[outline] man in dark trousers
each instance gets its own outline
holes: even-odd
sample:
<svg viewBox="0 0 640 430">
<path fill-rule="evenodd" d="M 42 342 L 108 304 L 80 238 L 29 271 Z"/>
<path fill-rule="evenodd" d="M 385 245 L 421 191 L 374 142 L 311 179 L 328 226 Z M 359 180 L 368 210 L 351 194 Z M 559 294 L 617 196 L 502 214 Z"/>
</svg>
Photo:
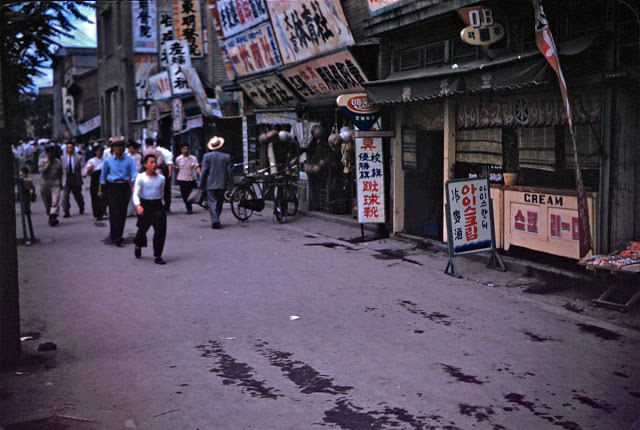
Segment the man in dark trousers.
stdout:
<svg viewBox="0 0 640 430">
<path fill-rule="evenodd" d="M 98 196 L 105 194 L 109 210 L 110 232 L 110 239 L 115 245 L 119 247 L 123 246 L 124 242 L 123 234 L 127 215 L 127 210 L 133 184 L 137 175 L 134 160 L 124 153 L 125 140 L 124 135 L 110 138 L 112 155 L 104 162 L 100 179 L 100 186 L 98 192 Z"/>
<path fill-rule="evenodd" d="M 70 217 L 70 194 L 72 194 L 78 206 L 80 215 L 84 213 L 85 206 L 82 191 L 83 182 L 82 171 L 83 157 L 75 152 L 75 147 L 73 143 L 68 142 L 65 148 L 65 152 L 62 157 L 63 179 L 62 208 L 64 213 L 63 217 L 66 218 Z"/>
<path fill-rule="evenodd" d="M 210 151 L 203 157 L 202 166 L 202 171 L 200 181 L 200 188 L 207 191 L 211 223 L 213 229 L 221 229 L 220 216 L 224 200 L 224 194 L 229 184 L 230 170 L 230 155 L 217 151 L 224 145 L 224 139 L 215 135 L 208 142 L 207 147 Z"/>
</svg>

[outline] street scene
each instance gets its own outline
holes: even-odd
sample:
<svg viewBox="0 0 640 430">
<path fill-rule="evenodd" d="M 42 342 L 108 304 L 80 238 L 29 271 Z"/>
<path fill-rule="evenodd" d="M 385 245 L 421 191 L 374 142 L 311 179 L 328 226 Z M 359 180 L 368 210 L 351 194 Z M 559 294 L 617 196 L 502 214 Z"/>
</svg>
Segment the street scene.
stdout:
<svg viewBox="0 0 640 430">
<path fill-rule="evenodd" d="M 174 210 L 168 218 L 165 266 L 156 265 L 145 247 L 141 260 L 134 258 L 135 217 L 128 217 L 123 248 L 110 244 L 107 223 L 74 213 L 55 228 L 49 227 L 40 202 L 32 206 L 39 243 L 19 247 L 24 364 L 0 374 L 0 424 L 7 429 L 40 428 L 104 429 L 301 429 L 324 428 L 355 429 L 598 429 L 605 428 L 628 429 L 639 416 L 640 382 L 638 312 L 625 313 L 589 307 L 589 300 L 570 298 L 558 284 L 546 295 L 523 293 L 528 288 L 549 285 L 519 273 L 488 270 L 485 260 L 460 260 L 461 280 L 442 273 L 448 254 L 389 239 L 352 243 L 361 236 L 358 227 L 303 215 L 291 217 L 286 224 L 275 223 L 268 209 L 244 222 L 235 221 L 226 203 L 221 217 L 223 229 L 211 230 L 207 212 L 198 206 L 190 216 L 175 197 Z M 27 427 L 24 423 L 56 416 L 67 426 Z M 55 350 L 38 352 L 39 346 L 55 344 Z"/>
<path fill-rule="evenodd" d="M 247 429 L 444 430 L 640 430 L 640 144 L 640 4 L 623 0 L 175 0 L 79 1 L 10 1 L 0 6 L 0 430 L 243 430 Z"/>
</svg>

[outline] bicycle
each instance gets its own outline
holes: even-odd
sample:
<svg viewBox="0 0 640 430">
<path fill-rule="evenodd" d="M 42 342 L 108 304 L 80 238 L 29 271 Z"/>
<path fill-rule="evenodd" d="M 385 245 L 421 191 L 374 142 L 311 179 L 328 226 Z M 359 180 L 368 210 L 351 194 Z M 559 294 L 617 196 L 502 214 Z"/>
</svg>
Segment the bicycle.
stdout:
<svg viewBox="0 0 640 430">
<path fill-rule="evenodd" d="M 272 199 L 274 208 L 274 218 L 280 223 L 286 222 L 288 216 L 294 216 L 297 212 L 299 203 L 297 195 L 297 185 L 294 180 L 298 177 L 293 175 L 291 169 L 274 175 L 269 174 L 270 167 L 258 170 L 255 174 L 244 175 L 240 181 L 231 192 L 230 201 L 233 215 L 240 221 L 247 221 L 253 213 L 263 211 L 265 199 Z M 235 168 L 243 163 L 232 166 Z"/>
</svg>

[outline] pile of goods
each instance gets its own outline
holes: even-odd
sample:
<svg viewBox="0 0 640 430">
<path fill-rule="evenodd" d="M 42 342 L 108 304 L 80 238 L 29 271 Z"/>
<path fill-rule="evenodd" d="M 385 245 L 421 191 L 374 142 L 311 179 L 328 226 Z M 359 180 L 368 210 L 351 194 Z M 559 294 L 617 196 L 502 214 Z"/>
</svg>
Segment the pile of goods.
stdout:
<svg viewBox="0 0 640 430">
<path fill-rule="evenodd" d="M 343 166 L 343 172 L 348 173 L 355 160 L 354 135 L 353 130 L 348 127 L 342 127 L 339 133 L 334 133 L 329 136 L 328 141 L 330 148 L 335 151 L 341 153 L 341 162 Z"/>
<path fill-rule="evenodd" d="M 595 255 L 582 259 L 579 263 L 589 266 L 617 269 L 622 267 L 636 264 L 640 264 L 640 242 L 632 241 L 626 249 L 619 252 L 608 255 Z"/>
</svg>

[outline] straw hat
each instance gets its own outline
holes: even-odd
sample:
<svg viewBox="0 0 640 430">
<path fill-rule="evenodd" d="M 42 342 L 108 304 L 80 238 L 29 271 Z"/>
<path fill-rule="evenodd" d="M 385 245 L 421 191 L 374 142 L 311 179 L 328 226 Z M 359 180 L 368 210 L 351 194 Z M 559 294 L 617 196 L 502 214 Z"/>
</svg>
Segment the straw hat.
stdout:
<svg viewBox="0 0 640 430">
<path fill-rule="evenodd" d="M 211 151 L 213 151 L 219 149 L 223 146 L 224 142 L 224 138 L 217 136 L 215 136 L 211 138 L 207 144 L 207 148 Z"/>
<path fill-rule="evenodd" d="M 124 147 L 125 141 L 125 137 L 123 136 L 114 136 L 109 139 L 109 143 L 112 145 L 123 145 Z"/>
</svg>

